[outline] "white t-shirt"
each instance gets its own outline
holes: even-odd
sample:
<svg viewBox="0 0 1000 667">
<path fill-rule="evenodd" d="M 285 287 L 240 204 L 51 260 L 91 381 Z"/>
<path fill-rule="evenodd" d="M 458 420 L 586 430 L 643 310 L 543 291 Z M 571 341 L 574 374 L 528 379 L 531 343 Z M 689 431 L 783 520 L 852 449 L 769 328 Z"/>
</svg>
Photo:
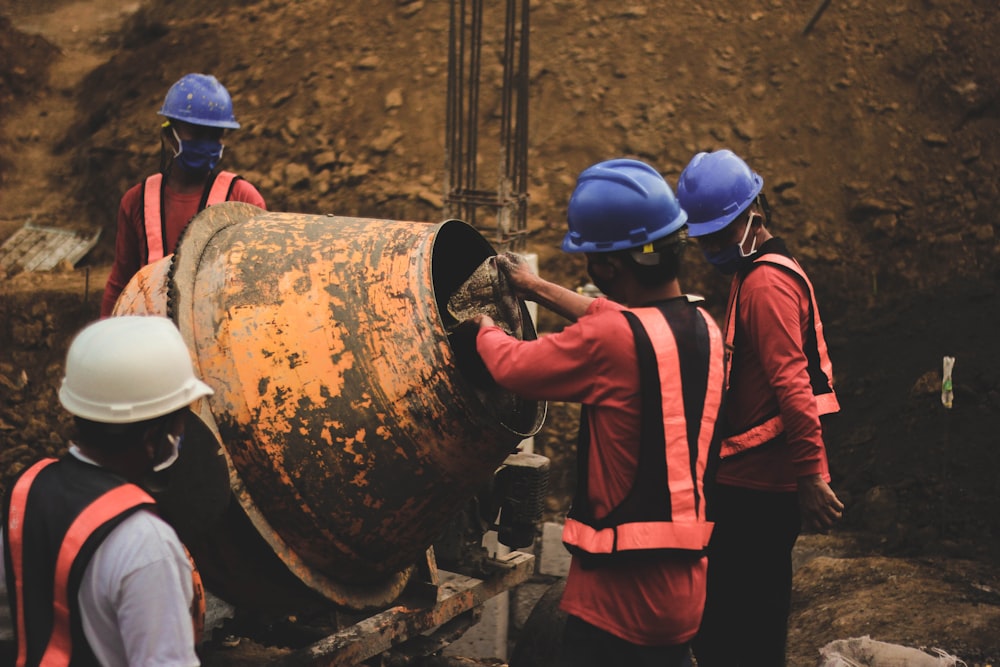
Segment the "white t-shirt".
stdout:
<svg viewBox="0 0 1000 667">
<path fill-rule="evenodd" d="M 101 665 L 126 667 L 130 665 L 183 667 L 197 667 L 200 663 L 194 649 L 194 638 L 190 606 L 193 598 L 192 567 L 183 547 L 171 526 L 153 513 L 140 509 L 115 527 L 95 552 L 84 573 L 79 592 L 79 602 L 84 633 Z M 0 556 L 0 640 L 11 641 L 13 634 L 7 597 L 4 559 Z M 92 463 L 76 451 L 72 451 L 79 459 Z"/>
</svg>

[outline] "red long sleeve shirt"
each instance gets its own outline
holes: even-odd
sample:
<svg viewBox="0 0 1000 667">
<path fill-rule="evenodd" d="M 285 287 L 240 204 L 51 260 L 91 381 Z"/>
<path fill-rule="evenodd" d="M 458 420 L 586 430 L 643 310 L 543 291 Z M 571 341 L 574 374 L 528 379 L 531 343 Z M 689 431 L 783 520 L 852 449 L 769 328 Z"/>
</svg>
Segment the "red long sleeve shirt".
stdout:
<svg viewBox="0 0 1000 667">
<path fill-rule="evenodd" d="M 767 445 L 721 461 L 716 479 L 723 484 L 768 491 L 796 491 L 798 477 L 817 473 L 830 480 L 821 424 L 811 387 L 803 344 L 809 330 L 810 296 L 800 280 L 779 268 L 763 264 L 749 273 L 740 287 L 736 341 L 732 364 L 731 382 L 725 406 L 727 420 L 734 431 L 739 432 L 779 412 L 785 425 L 786 444 Z"/>
<path fill-rule="evenodd" d="M 640 437 L 639 373 L 634 339 L 626 319 L 620 314 L 621 306 L 604 299 L 596 299 L 582 318 L 562 331 L 531 341 L 519 341 L 495 327 L 479 331 L 476 347 L 494 379 L 506 389 L 529 399 L 577 402 L 588 405 L 591 440 L 589 467 L 589 495 L 595 514 L 600 518 L 621 502 L 631 488 L 635 477 Z M 706 559 L 657 562 L 628 567 L 608 566 L 585 571 L 574 556 L 561 606 L 565 611 L 630 642 L 641 645 L 674 645 L 690 640 L 696 633 L 704 609 Z"/>
<path fill-rule="evenodd" d="M 134 275 L 142 268 L 146 250 L 146 240 L 143 210 L 143 192 L 144 182 L 140 182 L 129 189 L 121 199 L 117 217 L 117 228 L 115 260 L 105 288 L 101 306 L 101 317 L 110 316 L 119 295 Z M 164 256 L 173 252 L 183 230 L 187 224 L 198 212 L 203 193 L 177 193 L 168 186 L 163 186 L 163 207 L 165 218 Z M 229 200 L 248 203 L 266 209 L 265 201 L 257 189 L 244 179 L 236 179 L 233 184 Z"/>
</svg>

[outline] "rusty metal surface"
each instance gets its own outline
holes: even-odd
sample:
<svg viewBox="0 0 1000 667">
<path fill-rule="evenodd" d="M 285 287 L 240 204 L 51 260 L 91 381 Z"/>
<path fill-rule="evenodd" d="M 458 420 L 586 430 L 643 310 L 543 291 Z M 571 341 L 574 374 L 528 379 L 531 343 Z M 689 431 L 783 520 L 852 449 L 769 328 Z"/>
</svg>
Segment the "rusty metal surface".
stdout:
<svg viewBox="0 0 1000 667">
<path fill-rule="evenodd" d="M 126 312 L 170 313 L 193 351 L 196 368 L 215 391 L 195 412 L 222 445 L 233 496 L 259 540 L 303 586 L 336 604 L 357 609 L 383 608 L 399 595 L 410 576 L 410 568 L 442 530 L 452 513 L 474 494 L 521 439 L 519 432 L 538 430 L 545 411 L 541 405 L 508 400 L 518 414 L 497 414 L 457 366 L 442 317 L 448 298 L 494 250 L 473 228 L 457 221 L 434 224 L 267 212 L 245 204 L 227 203 L 208 208 L 190 222 L 164 279 L 163 268 L 151 268 L 127 287 L 120 307 Z M 233 552 L 236 518 L 205 535 L 193 551 L 217 558 L 211 570 L 224 579 L 230 569 L 251 580 L 239 588 L 252 604 L 255 581 L 272 578 L 267 569 L 228 568 L 225 560 L 255 549 L 241 527 L 242 548 Z"/>
<path fill-rule="evenodd" d="M 184 445 L 177 463 L 161 475 L 167 482 L 165 489 L 155 494 L 163 512 L 167 515 L 183 538 L 192 539 L 199 533 L 212 530 L 227 508 L 230 497 L 229 464 L 207 402 L 199 399 L 186 423 Z M 127 314 L 135 315 L 168 316 L 169 280 L 174 269 L 173 254 L 140 268 L 122 291 L 112 312 L 112 316 Z"/>
<path fill-rule="evenodd" d="M 168 276 L 172 268 L 173 255 L 169 255 L 157 261 L 142 267 L 133 277 L 122 291 L 112 311 L 112 316 L 125 314 L 136 315 L 150 315 L 167 316 Z"/>
<path fill-rule="evenodd" d="M 478 579 L 450 573 L 443 580 L 436 604 L 423 608 L 400 605 L 369 617 L 301 650 L 295 652 L 274 663 L 283 667 L 343 667 L 358 664 L 407 640 L 439 626 L 481 605 L 489 599 L 527 580 L 534 571 L 534 556 L 520 552 L 513 552 L 497 562 L 497 570 L 489 578 Z"/>
</svg>

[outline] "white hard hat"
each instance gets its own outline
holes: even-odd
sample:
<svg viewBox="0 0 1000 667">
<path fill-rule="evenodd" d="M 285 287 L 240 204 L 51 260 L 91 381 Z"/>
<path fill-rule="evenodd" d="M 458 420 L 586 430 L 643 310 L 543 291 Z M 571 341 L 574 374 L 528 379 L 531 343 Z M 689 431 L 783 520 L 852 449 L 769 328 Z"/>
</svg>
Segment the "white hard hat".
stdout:
<svg viewBox="0 0 1000 667">
<path fill-rule="evenodd" d="M 82 329 L 73 340 L 67 353 L 65 374 L 59 392 L 60 403 L 70 413 L 92 421 L 117 424 L 143 421 L 174 412 L 213 392 L 209 386 L 195 377 L 188 349 L 179 331 L 170 319 L 153 316 L 120 316 L 97 321 Z"/>
</svg>

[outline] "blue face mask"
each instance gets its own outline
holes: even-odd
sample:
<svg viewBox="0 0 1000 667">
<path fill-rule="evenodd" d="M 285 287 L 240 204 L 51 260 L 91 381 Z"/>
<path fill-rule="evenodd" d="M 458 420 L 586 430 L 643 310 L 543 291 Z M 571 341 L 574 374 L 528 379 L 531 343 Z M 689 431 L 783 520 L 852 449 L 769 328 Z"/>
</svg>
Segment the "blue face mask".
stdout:
<svg viewBox="0 0 1000 667">
<path fill-rule="evenodd" d="M 208 140 L 192 140 L 182 141 L 173 129 L 174 136 L 178 143 L 178 149 L 174 156 L 174 160 L 180 164 L 186 170 L 193 173 L 208 173 L 216 167 L 222 156 L 224 148 L 220 141 Z"/>
<path fill-rule="evenodd" d="M 755 238 L 749 252 L 744 252 L 743 247 L 749 236 L 755 217 L 760 217 L 757 213 L 751 212 L 748 218 L 742 239 L 738 244 L 734 244 L 717 251 L 702 250 L 706 260 L 710 263 L 721 273 L 725 275 L 732 275 L 749 262 L 751 256 L 755 254 L 757 250 Z"/>
<path fill-rule="evenodd" d="M 715 252 L 703 251 L 706 260 L 714 266 L 718 271 L 724 275 L 731 275 L 737 272 L 748 260 L 740 251 L 740 247 L 734 244 Z"/>
</svg>

